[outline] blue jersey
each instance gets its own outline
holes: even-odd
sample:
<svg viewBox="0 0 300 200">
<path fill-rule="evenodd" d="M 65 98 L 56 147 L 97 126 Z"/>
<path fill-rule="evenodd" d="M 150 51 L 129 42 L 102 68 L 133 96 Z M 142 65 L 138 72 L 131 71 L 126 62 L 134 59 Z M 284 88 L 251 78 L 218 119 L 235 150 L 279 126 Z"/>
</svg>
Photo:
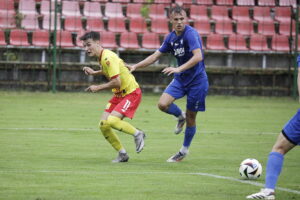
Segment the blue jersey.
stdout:
<svg viewBox="0 0 300 200">
<path fill-rule="evenodd" d="M 196 30 L 190 26 L 186 25 L 184 30 L 182 34 L 178 36 L 176 35 L 175 31 L 172 32 L 167 36 L 159 50 L 162 53 L 172 53 L 176 58 L 179 66 L 185 63 L 190 60 L 193 55 L 192 51 L 196 49 L 200 48 L 202 54 L 202 58 L 204 58 L 202 47 L 202 42 L 200 36 Z M 204 59 L 199 62 L 194 66 L 189 69 L 174 75 L 174 78 L 181 82 L 184 85 L 196 84 L 201 83 L 202 79 L 207 79 L 207 75 L 205 69 Z"/>
</svg>

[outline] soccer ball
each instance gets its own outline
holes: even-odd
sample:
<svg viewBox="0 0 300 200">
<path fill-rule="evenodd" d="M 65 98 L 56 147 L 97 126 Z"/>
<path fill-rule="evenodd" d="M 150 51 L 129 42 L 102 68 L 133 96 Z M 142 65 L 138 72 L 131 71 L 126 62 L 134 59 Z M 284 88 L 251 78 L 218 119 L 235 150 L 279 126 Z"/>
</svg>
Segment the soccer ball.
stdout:
<svg viewBox="0 0 300 200">
<path fill-rule="evenodd" d="M 254 180 L 260 177 L 262 173 L 262 165 L 255 159 L 250 158 L 243 160 L 240 165 L 239 170 L 240 176 L 244 179 L 249 179 Z"/>
</svg>

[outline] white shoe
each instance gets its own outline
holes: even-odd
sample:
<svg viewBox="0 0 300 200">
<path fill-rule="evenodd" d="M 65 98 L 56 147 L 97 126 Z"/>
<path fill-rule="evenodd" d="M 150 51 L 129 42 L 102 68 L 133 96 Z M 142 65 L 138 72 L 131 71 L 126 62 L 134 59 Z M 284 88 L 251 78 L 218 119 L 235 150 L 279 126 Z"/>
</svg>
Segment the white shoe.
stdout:
<svg viewBox="0 0 300 200">
<path fill-rule="evenodd" d="M 135 139 L 136 148 L 136 152 L 139 153 L 142 151 L 145 144 L 144 145 L 144 140 L 146 136 L 144 132 L 143 131 L 139 131 L 139 133 L 135 136 L 134 141 Z"/>
<path fill-rule="evenodd" d="M 184 112 L 182 112 L 182 116 L 183 118 L 181 119 L 177 118 L 177 122 L 178 121 L 174 131 L 175 134 L 179 134 L 183 129 L 183 127 L 186 121 L 186 113 Z"/>
<path fill-rule="evenodd" d="M 275 194 L 274 190 L 273 192 L 268 189 L 261 189 L 261 191 L 257 193 L 252 194 L 247 196 L 246 199 L 260 199 L 271 200 L 275 200 Z"/>
<path fill-rule="evenodd" d="M 128 162 L 129 158 L 130 157 L 126 154 L 128 153 L 119 153 L 117 158 L 111 161 L 114 163 L 124 162 Z"/>
<path fill-rule="evenodd" d="M 168 162 L 179 162 L 188 154 L 181 153 L 179 150 L 179 152 L 172 156 L 166 161 Z"/>
</svg>

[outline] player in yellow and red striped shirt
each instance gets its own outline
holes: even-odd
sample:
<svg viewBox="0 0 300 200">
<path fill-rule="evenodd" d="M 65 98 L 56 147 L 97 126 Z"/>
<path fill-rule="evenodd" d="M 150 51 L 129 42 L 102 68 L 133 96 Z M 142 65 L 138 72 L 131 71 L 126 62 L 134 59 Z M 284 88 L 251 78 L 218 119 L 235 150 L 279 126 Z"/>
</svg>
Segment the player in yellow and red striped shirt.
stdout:
<svg viewBox="0 0 300 200">
<path fill-rule="evenodd" d="M 136 81 L 134 76 L 130 73 L 123 60 L 118 57 L 115 53 L 107 49 L 103 49 L 100 43 L 100 33 L 91 31 L 86 33 L 82 36 L 80 38 L 83 42 L 84 47 L 89 57 L 95 57 L 99 58 L 100 70 L 94 70 L 89 67 L 84 67 L 83 70 L 86 75 L 104 75 L 108 80 L 109 82 L 98 85 L 92 85 L 85 89 L 86 91 L 95 92 L 101 91 L 107 89 L 112 89 L 114 95 L 110 100 L 101 118 L 99 125 L 101 131 L 105 138 L 119 154 L 117 158 L 112 161 L 115 162 L 128 162 L 129 157 L 125 149 L 113 129 L 115 129 L 134 136 L 136 147 L 136 152 L 138 153 L 142 151 L 144 144 L 145 133 L 142 131 L 137 129 L 127 122 L 121 120 L 125 117 L 132 119 L 141 101 L 142 95 L 141 89 Z"/>
</svg>

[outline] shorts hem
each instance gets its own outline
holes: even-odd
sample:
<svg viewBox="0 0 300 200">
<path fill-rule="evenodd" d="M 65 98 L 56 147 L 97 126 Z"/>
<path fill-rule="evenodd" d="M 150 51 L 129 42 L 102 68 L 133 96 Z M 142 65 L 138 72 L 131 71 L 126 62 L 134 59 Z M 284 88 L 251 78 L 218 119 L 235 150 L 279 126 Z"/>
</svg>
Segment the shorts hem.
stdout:
<svg viewBox="0 0 300 200">
<path fill-rule="evenodd" d="M 283 128 L 282 131 L 282 133 L 287 140 L 291 143 L 295 145 L 297 145 L 297 143 L 296 143 L 289 138 L 285 132 Z"/>
</svg>

